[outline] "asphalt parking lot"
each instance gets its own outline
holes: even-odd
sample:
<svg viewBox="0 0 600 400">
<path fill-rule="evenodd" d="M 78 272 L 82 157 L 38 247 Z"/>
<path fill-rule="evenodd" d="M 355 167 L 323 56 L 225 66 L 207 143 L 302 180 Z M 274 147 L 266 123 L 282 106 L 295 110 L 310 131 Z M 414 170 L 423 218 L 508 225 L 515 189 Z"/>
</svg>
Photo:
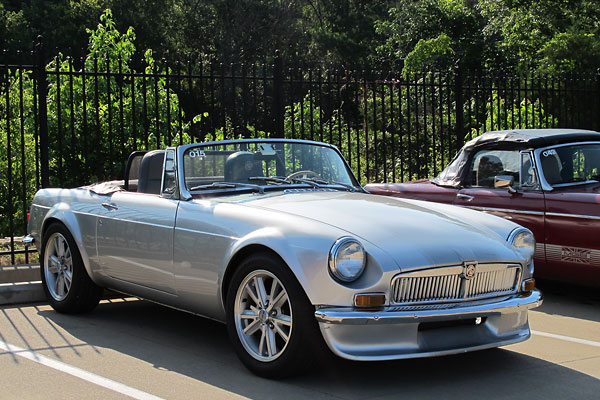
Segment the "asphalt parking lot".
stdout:
<svg viewBox="0 0 600 400">
<path fill-rule="evenodd" d="M 45 304 L 0 307 L 0 399 L 43 399 L 66 398 L 107 399 L 132 397 L 146 399 L 164 398 L 169 399 L 283 398 L 388 399 L 402 398 L 437 399 L 493 398 L 498 399 L 600 399 L 600 291 L 546 283 L 544 305 L 529 313 L 533 334 L 531 340 L 502 348 L 438 358 L 371 363 L 351 362 L 324 355 L 321 366 L 308 375 L 282 381 L 271 381 L 255 377 L 241 365 L 229 344 L 224 326 L 216 322 L 132 298 L 104 300 L 93 313 L 81 316 L 69 316 L 58 314 Z"/>
</svg>

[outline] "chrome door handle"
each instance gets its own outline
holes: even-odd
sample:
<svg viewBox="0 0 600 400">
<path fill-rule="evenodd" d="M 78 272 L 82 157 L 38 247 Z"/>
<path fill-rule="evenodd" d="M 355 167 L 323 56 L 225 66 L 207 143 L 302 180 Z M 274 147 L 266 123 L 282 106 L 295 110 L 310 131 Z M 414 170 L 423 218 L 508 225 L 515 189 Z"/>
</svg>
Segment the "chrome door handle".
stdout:
<svg viewBox="0 0 600 400">
<path fill-rule="evenodd" d="M 110 210 L 117 210 L 118 208 L 118 206 L 112 203 L 102 203 L 102 205 L 105 209 Z"/>
<path fill-rule="evenodd" d="M 455 196 L 458 198 L 464 199 L 469 202 L 470 200 L 471 202 L 474 198 L 475 197 L 470 195 L 459 193 Z"/>
</svg>

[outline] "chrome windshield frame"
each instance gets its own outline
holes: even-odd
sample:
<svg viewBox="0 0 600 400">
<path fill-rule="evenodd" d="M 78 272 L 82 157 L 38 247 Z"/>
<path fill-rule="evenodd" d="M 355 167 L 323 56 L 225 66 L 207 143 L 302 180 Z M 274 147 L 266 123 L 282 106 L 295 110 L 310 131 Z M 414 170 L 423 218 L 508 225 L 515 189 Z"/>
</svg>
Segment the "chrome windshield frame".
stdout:
<svg viewBox="0 0 600 400">
<path fill-rule="evenodd" d="M 181 200 L 190 200 L 193 196 L 185 184 L 185 177 L 183 165 L 183 159 L 185 152 L 191 148 L 199 147 L 245 143 L 286 143 L 303 144 L 329 148 L 335 151 L 341 159 L 353 183 L 357 189 L 364 192 L 363 188 L 347 161 L 338 148 L 334 145 L 326 143 L 307 140 L 275 138 L 267 138 L 265 139 L 241 139 L 205 142 L 201 143 L 194 143 L 183 145 L 177 147 L 177 158 L 176 163 L 178 172 L 177 177 L 179 185 L 180 197 Z M 227 191 L 222 192 L 227 193 Z"/>
<path fill-rule="evenodd" d="M 543 169 L 541 166 L 541 155 L 544 151 L 557 148 L 573 146 L 582 145 L 600 145 L 600 141 L 584 141 L 582 142 L 573 142 L 547 146 L 538 148 L 534 150 L 534 156 L 535 164 L 540 168 L 536 168 L 541 185 L 542 189 L 549 192 L 554 190 L 558 188 L 578 186 L 584 184 L 591 182 L 576 182 L 563 184 L 554 187 L 547 182 Z"/>
</svg>

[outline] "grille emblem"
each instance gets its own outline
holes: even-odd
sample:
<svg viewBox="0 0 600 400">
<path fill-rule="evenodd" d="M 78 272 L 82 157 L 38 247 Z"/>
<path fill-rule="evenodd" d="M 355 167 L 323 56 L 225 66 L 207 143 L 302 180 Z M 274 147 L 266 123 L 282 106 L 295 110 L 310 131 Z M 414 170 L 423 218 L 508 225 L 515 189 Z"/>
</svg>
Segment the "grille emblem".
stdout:
<svg viewBox="0 0 600 400">
<path fill-rule="evenodd" d="M 469 280 L 473 278 L 475 276 L 477 263 L 475 262 L 465 262 L 464 265 L 464 271 L 462 275 L 463 279 Z"/>
</svg>

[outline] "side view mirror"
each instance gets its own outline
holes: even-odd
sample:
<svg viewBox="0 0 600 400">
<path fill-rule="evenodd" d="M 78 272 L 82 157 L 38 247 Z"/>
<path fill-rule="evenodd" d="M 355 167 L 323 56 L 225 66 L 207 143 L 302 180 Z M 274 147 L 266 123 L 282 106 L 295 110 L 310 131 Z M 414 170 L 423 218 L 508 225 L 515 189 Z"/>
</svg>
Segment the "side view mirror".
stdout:
<svg viewBox="0 0 600 400">
<path fill-rule="evenodd" d="M 513 188 L 514 182 L 514 177 L 509 175 L 499 175 L 494 177 L 494 187 L 497 188 L 507 188 L 507 189 L 510 193 L 514 193 L 517 191 Z"/>
</svg>

